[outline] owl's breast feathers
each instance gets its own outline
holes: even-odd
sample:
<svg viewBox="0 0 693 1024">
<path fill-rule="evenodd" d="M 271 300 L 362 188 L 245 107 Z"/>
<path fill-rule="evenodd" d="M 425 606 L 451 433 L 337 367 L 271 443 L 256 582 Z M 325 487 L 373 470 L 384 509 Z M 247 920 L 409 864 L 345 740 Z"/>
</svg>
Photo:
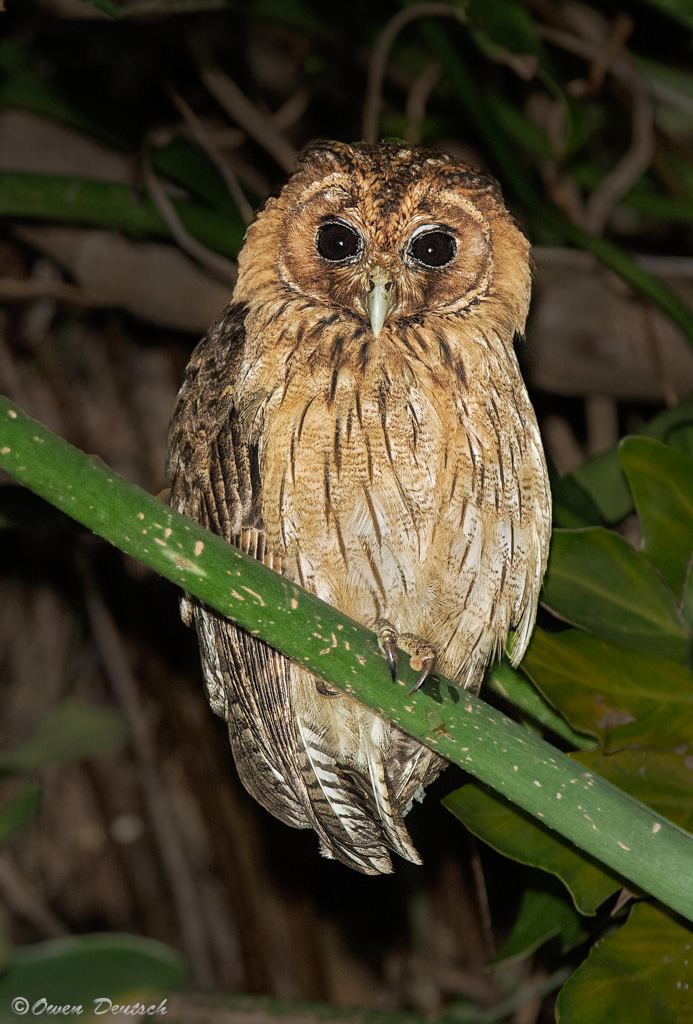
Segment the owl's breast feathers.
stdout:
<svg viewBox="0 0 693 1024">
<path fill-rule="evenodd" d="M 357 318 L 345 312 L 325 314 L 287 303 L 274 309 L 231 306 L 198 347 L 187 371 L 171 433 L 172 503 L 368 626 L 384 615 L 400 630 L 422 635 L 436 648 L 440 670 L 476 691 L 488 663 L 514 630 L 513 661 L 521 658 L 532 629 L 550 534 L 550 500 L 540 438 L 510 342 L 494 332 L 471 334 L 465 322 L 442 318 L 387 325 L 377 342 Z M 269 810 L 289 824 L 317 830 L 323 852 L 370 874 L 390 870 L 389 848 L 418 861 L 403 823 L 412 799 L 443 767 L 437 756 L 347 697 L 319 690 L 315 677 L 208 610 L 193 608 L 213 710 L 227 719 L 238 772 L 249 791 Z M 259 335 L 265 340 L 260 353 L 252 343 Z"/>
</svg>

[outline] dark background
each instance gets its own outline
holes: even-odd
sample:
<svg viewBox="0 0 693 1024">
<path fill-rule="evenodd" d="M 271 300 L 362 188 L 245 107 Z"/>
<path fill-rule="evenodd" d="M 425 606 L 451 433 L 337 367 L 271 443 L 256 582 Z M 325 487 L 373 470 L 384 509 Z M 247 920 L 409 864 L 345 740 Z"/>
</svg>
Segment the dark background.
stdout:
<svg viewBox="0 0 693 1024">
<path fill-rule="evenodd" d="M 403 25 L 385 62 L 377 56 L 384 34 L 396 28 L 400 4 L 351 2 L 335 8 L 313 0 L 242 3 L 7 0 L 0 31 L 0 388 L 36 418 L 154 494 L 163 490 L 166 434 L 178 384 L 195 340 L 228 299 L 246 212 L 282 186 L 296 151 L 314 138 L 360 139 L 368 116 L 377 136 L 422 141 L 492 171 L 535 248 L 535 299 L 522 358 L 551 460 L 560 472 L 573 470 L 692 388 L 693 361 L 678 326 L 654 301 L 586 251 L 592 239 L 608 239 L 688 303 L 693 292 L 691 259 L 693 94 L 688 33 L 674 3 L 464 3 L 419 5 L 432 15 Z M 409 820 L 424 868 L 399 863 L 394 877 L 368 879 L 318 857 L 315 836 L 279 825 L 248 798 L 235 777 L 224 728 L 206 707 L 193 636 L 180 623 L 174 589 L 4 484 L 0 517 L 0 741 L 9 750 L 36 732 L 47 715 L 75 698 L 78 741 L 44 760 L 41 803 L 34 817 L 0 852 L 0 884 L 8 939 L 18 947 L 73 933 L 124 932 L 155 938 L 184 953 L 197 987 L 428 1013 L 467 997 L 485 1004 L 558 963 L 555 949 L 488 974 L 485 966 L 511 923 L 529 871 L 477 845 L 437 801 L 461 781 L 461 772 L 449 769 Z M 84 706 L 111 709 L 99 756 L 84 757 Z M 479 909 L 478 877 L 484 863 L 491 919 Z M 517 1022 L 543 1019 L 540 999 Z M 368 82 L 381 68 L 385 80 L 369 97 Z"/>
</svg>

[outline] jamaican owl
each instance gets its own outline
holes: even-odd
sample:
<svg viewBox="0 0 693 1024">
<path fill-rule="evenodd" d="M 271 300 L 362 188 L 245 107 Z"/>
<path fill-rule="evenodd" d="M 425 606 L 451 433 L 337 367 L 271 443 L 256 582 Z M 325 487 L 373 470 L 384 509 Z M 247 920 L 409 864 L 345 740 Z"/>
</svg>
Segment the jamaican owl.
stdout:
<svg viewBox="0 0 693 1024">
<path fill-rule="evenodd" d="M 169 463 L 172 505 L 376 632 L 393 671 L 398 647 L 407 652 L 422 681 L 433 666 L 471 692 L 479 689 L 485 669 L 512 636 L 511 660 L 520 661 L 533 627 L 550 537 L 550 493 L 540 436 L 514 352 L 514 339 L 524 331 L 530 293 L 529 244 L 507 210 L 495 180 L 438 152 L 399 144 L 353 145 L 325 142 L 310 147 L 278 197 L 269 199 L 246 234 L 232 301 L 197 347 L 190 361 L 171 425 Z M 390 851 L 420 863 L 403 818 L 445 764 L 439 755 L 206 607 L 185 598 L 183 615 L 196 626 L 210 707 L 227 721 L 236 767 L 247 790 L 269 811 L 288 825 L 316 830 L 322 853 L 369 875 L 392 871 Z"/>
</svg>

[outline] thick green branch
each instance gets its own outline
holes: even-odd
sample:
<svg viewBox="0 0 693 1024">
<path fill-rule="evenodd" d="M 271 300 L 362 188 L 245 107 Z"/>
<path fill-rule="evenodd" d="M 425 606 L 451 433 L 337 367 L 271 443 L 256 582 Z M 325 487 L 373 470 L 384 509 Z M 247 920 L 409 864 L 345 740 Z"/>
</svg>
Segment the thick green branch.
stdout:
<svg viewBox="0 0 693 1024">
<path fill-rule="evenodd" d="M 403 662 L 401 685 L 393 685 L 373 633 L 166 506 L 63 441 L 0 396 L 0 467 L 76 520 L 384 716 L 473 775 L 639 887 L 693 921 L 693 837 L 593 773 L 584 771 L 579 765 L 491 707 L 442 678 L 433 679 L 416 695 L 407 692 L 416 677 Z"/>
</svg>

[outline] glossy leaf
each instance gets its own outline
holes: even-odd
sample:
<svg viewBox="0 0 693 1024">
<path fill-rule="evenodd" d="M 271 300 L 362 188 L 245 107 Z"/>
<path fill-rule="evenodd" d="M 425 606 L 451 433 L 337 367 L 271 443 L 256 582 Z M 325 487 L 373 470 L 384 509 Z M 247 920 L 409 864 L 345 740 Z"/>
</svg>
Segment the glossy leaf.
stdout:
<svg viewBox="0 0 693 1024">
<path fill-rule="evenodd" d="M 590 631 L 603 638 L 643 652 L 683 661 L 689 656 L 690 636 L 673 595 L 652 565 L 621 536 L 600 526 L 583 529 L 554 531 L 548 570 L 544 585 L 543 603 L 560 618 Z"/>
<path fill-rule="evenodd" d="M 613 449 L 590 460 L 570 475 L 588 495 L 606 522 L 615 524 L 633 511 L 634 503 L 625 475 L 620 466 L 617 449 Z M 687 443 L 684 439 L 693 426 L 693 399 L 687 397 L 674 407 L 659 414 L 641 428 L 638 434 L 656 439 L 687 451 Z"/>
<path fill-rule="evenodd" d="M 593 915 L 604 901 L 621 887 L 621 881 L 587 856 L 578 851 L 572 844 L 513 807 L 500 797 L 476 784 L 468 784 L 448 795 L 443 801 L 444 805 L 477 836 L 499 852 L 520 862 L 555 875 L 567 888 L 578 911 L 585 915 Z"/>
<path fill-rule="evenodd" d="M 549 469 L 553 506 L 553 521 L 555 527 L 570 528 L 576 528 L 602 524 L 602 518 L 597 507 L 585 489 L 570 475 L 561 476 L 555 471 L 549 461 Z"/>
<path fill-rule="evenodd" d="M 537 627 L 521 666 L 542 693 L 567 719 L 574 728 L 599 738 L 603 745 L 613 746 L 620 729 L 630 728 L 630 733 L 620 734 L 620 740 L 652 745 L 673 747 L 682 742 L 693 742 L 693 672 L 683 665 L 660 658 L 636 653 L 609 643 L 583 631 L 571 629 L 554 634 Z"/>
<path fill-rule="evenodd" d="M 37 1009 L 29 1016 L 48 1016 L 40 1009 L 42 999 L 53 1005 L 83 1006 L 83 1013 L 73 1015 L 88 1020 L 113 1019 L 107 1007 L 94 1017 L 94 999 L 109 999 L 118 1004 L 141 1002 L 147 1005 L 157 1003 L 185 982 L 187 970 L 179 954 L 158 942 L 134 936 L 110 934 L 74 937 L 49 941 L 18 949 L 12 955 L 0 979 L 0 1020 L 16 1019 L 10 1009 L 12 1001 L 19 996 L 26 1000 L 30 1011 L 38 1003 Z M 152 1015 L 143 1016 L 141 1012 L 138 1019 L 150 1019 Z"/>
<path fill-rule="evenodd" d="M 575 749 L 585 749 L 594 745 L 591 738 L 572 729 L 564 717 L 555 710 L 538 689 L 520 672 L 512 668 L 506 660 L 492 667 L 485 680 L 485 689 L 507 701 L 516 710 L 527 718 L 558 736 Z"/>
<path fill-rule="evenodd" d="M 558 1024 L 643 1024 L 682 1024 L 693 1019 L 693 929 L 658 906 L 642 903 L 634 906 L 625 924 L 607 935 L 595 944 L 586 960 L 568 980 L 559 994 L 556 1011 Z"/>
<path fill-rule="evenodd" d="M 495 957 L 497 961 L 529 956 L 549 940 L 558 938 L 561 952 L 565 953 L 586 939 L 588 935 L 581 918 L 556 882 L 550 878 L 538 875 L 523 891 L 517 915 L 510 933 Z"/>
<path fill-rule="evenodd" d="M 643 554 L 658 569 L 677 597 L 681 598 L 693 552 L 693 459 L 682 453 L 653 439 L 632 437 L 624 439 L 619 449 L 619 458 L 633 495 L 641 529 Z"/>
<path fill-rule="evenodd" d="M 127 723 L 121 714 L 111 708 L 92 706 L 75 699 L 67 699 L 43 714 L 39 721 L 35 731 L 26 741 L 12 751 L 0 753 L 0 773 L 13 773 L 38 771 L 53 763 L 95 757 L 110 753 L 122 745 L 128 734 Z"/>
</svg>

